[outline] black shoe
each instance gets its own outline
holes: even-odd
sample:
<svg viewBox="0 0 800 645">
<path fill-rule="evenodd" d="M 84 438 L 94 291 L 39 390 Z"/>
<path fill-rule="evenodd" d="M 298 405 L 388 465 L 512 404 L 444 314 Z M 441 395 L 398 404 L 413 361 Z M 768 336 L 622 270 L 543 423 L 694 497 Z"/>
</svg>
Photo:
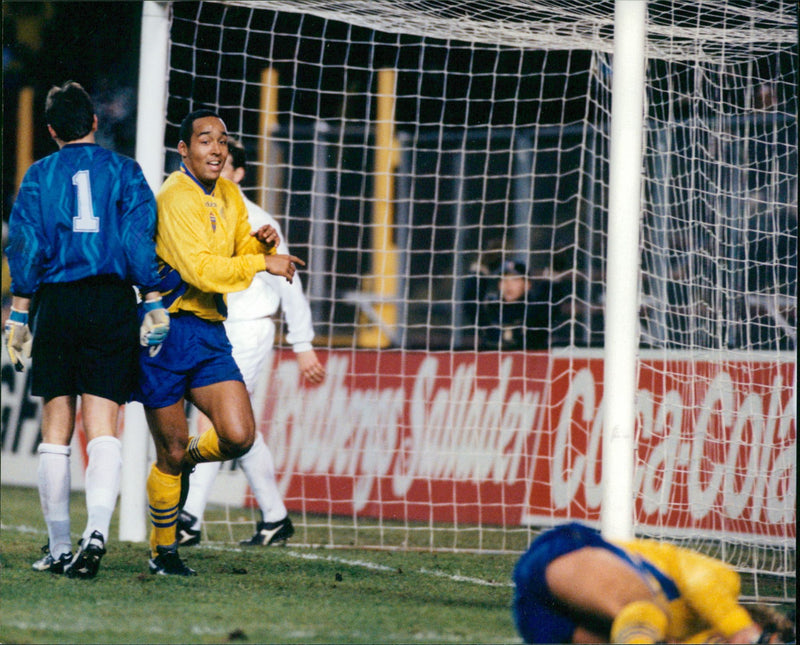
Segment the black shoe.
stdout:
<svg viewBox="0 0 800 645">
<path fill-rule="evenodd" d="M 190 483 L 190 474 L 195 470 L 195 466 L 183 465 L 180 478 L 180 495 L 178 509 L 182 510 L 188 496 Z"/>
<path fill-rule="evenodd" d="M 241 541 L 239 545 L 246 546 L 269 546 L 277 544 L 285 544 L 288 539 L 294 535 L 294 529 L 291 520 L 288 515 L 284 519 L 277 522 L 258 522 L 256 529 L 256 533 L 248 540 Z"/>
<path fill-rule="evenodd" d="M 193 546 L 199 544 L 201 540 L 201 530 L 192 528 L 196 522 L 197 518 L 191 514 L 182 510 L 179 514 L 176 527 L 176 536 L 178 546 Z"/>
<path fill-rule="evenodd" d="M 177 546 L 173 545 L 168 547 L 161 546 L 157 546 L 157 556 L 149 560 L 149 569 L 151 574 L 158 575 L 192 576 L 197 575 L 196 571 L 186 566 L 178 555 Z"/>
<path fill-rule="evenodd" d="M 73 556 L 71 552 L 63 554 L 56 559 L 52 555 L 49 550 L 49 541 L 41 550 L 44 556 L 31 565 L 34 571 L 49 572 L 55 574 L 62 574 L 65 568 L 71 563 Z"/>
<path fill-rule="evenodd" d="M 82 539 L 79 543 L 79 548 L 69 566 L 65 568 L 64 572 L 67 577 L 89 579 L 95 577 L 99 568 L 101 558 L 106 552 L 104 545 L 104 539 L 102 535 L 99 531 L 93 531 L 88 539 Z"/>
</svg>

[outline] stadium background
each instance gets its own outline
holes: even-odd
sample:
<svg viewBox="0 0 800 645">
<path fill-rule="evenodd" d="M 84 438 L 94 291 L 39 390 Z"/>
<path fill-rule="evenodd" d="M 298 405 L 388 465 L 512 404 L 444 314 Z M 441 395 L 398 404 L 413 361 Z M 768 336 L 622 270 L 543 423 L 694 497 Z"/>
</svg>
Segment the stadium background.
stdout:
<svg viewBox="0 0 800 645">
<path fill-rule="evenodd" d="M 68 80 L 75 80 L 83 84 L 95 100 L 99 118 L 98 143 L 123 154 L 134 156 L 136 140 L 136 109 L 142 1 L 117 2 L 22 2 L 12 0 L 3 4 L 3 220 L 7 222 L 16 189 L 17 165 L 17 140 L 27 134 L 17 132 L 18 126 L 20 90 L 27 86 L 34 90 L 32 141 L 32 160 L 38 159 L 54 151 L 43 120 L 44 97 L 51 85 Z M 463 121 L 464 99 L 446 107 L 427 103 L 428 115 L 420 114 L 420 121 L 431 122 L 438 116 L 457 122 Z M 550 109 L 545 101 L 535 110 L 542 123 L 559 122 L 564 116 L 563 110 Z M 309 91 L 306 96 L 294 98 L 284 93 L 282 100 L 295 106 L 309 105 L 309 119 L 314 112 L 316 97 Z M 567 102 L 567 110 L 575 115 L 583 114 L 583 87 L 573 87 L 574 98 Z M 353 87 L 349 105 L 344 108 L 358 114 L 359 106 L 351 102 L 364 100 L 357 87 Z M 571 87 L 556 79 L 550 88 L 551 96 L 561 96 Z M 468 117 L 472 124 L 481 124 L 487 115 L 471 107 Z M 326 109 L 332 113 L 344 109 L 341 104 L 331 101 Z M 479 97 L 487 89 L 476 85 L 469 90 Z M 554 63 L 551 55 L 549 64 L 566 66 L 566 56 Z M 495 122 L 511 116 L 495 113 L 492 117 Z M 536 70 L 536 61 L 533 56 L 525 65 Z M 449 90 L 455 96 L 464 96 L 459 87 Z M 289 20 L 299 20 L 296 14 L 287 14 Z M 195 94 L 201 96 L 203 87 L 196 87 Z M 431 65 L 438 66 L 440 61 L 430 60 Z M 453 61 L 452 66 L 459 67 L 461 61 Z"/>
</svg>

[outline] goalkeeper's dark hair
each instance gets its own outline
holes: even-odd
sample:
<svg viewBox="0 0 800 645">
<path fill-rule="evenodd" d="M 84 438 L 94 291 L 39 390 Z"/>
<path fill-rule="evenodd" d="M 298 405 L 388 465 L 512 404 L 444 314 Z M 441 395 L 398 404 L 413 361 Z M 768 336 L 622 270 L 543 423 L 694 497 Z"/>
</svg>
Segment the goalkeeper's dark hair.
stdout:
<svg viewBox="0 0 800 645">
<path fill-rule="evenodd" d="M 229 137 L 228 140 L 228 150 L 232 165 L 234 169 L 242 168 L 246 170 L 248 158 L 246 150 L 243 144 L 235 138 Z"/>
<path fill-rule="evenodd" d="M 179 131 L 179 141 L 183 141 L 188 146 L 190 146 L 191 138 L 193 131 L 194 122 L 199 119 L 210 117 L 214 117 L 222 120 L 218 113 L 210 109 L 203 108 L 201 109 L 195 110 L 186 115 L 181 123 Z"/>
<path fill-rule="evenodd" d="M 48 92 L 45 103 L 45 121 L 53 130 L 59 139 L 64 142 L 70 142 L 83 138 L 92 131 L 95 113 L 93 102 L 86 90 L 79 83 L 72 81 L 68 81 L 60 86 L 53 86 Z"/>
</svg>

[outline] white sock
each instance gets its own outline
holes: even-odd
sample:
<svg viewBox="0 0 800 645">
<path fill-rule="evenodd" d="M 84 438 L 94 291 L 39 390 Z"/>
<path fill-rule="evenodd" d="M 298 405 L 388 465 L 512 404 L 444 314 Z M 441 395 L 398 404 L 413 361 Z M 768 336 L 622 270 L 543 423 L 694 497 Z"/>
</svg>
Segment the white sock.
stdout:
<svg viewBox="0 0 800 645">
<path fill-rule="evenodd" d="M 115 508 L 120 486 L 122 459 L 122 449 L 120 440 L 112 436 L 99 436 L 87 444 L 88 463 L 85 474 L 85 492 L 88 518 L 86 528 L 83 534 L 83 538 L 88 539 L 93 531 L 99 531 L 107 543 L 109 535 L 110 521 Z"/>
<path fill-rule="evenodd" d="M 239 462 L 247 478 L 251 489 L 261 511 L 263 522 L 275 522 L 283 519 L 287 515 L 287 511 L 277 486 L 272 455 L 260 432 L 256 431 L 253 445 L 244 456 L 240 457 Z"/>
<path fill-rule="evenodd" d="M 190 476 L 190 481 L 188 497 L 184 505 L 183 510 L 197 518 L 192 529 L 199 530 L 201 526 L 205 508 L 209 499 L 212 487 L 216 477 L 220 469 L 222 462 L 217 461 L 215 462 L 205 462 L 197 464 L 194 470 Z"/>
<path fill-rule="evenodd" d="M 48 529 L 49 549 L 53 558 L 57 559 L 62 555 L 71 551 L 70 523 L 70 490 L 71 486 L 70 465 L 70 447 L 55 444 L 41 443 L 38 448 L 38 486 L 42 511 Z"/>
</svg>

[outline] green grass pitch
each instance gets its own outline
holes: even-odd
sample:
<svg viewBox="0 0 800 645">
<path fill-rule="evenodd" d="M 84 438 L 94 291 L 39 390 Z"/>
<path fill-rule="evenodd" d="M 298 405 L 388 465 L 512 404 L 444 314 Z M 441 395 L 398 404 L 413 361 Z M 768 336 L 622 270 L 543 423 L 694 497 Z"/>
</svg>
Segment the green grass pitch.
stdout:
<svg viewBox="0 0 800 645">
<path fill-rule="evenodd" d="M 515 643 L 521 642 L 515 631 L 510 612 L 512 589 L 510 578 L 516 556 L 285 547 L 245 549 L 225 543 L 182 549 L 181 555 L 199 576 L 185 579 L 149 575 L 146 545 L 118 542 L 116 523 L 98 576 L 92 580 L 74 580 L 33 571 L 30 565 L 39 555 L 46 536 L 36 489 L 4 487 L 0 491 L 2 528 L 0 535 L 0 643 Z M 71 507 L 74 545 L 85 522 L 83 494 L 73 494 Z"/>
<path fill-rule="evenodd" d="M 222 535 L 228 531 L 213 530 L 208 544 L 180 550 L 182 556 L 200 575 L 181 579 L 148 574 L 148 547 L 142 544 L 117 541 L 116 513 L 111 528 L 111 538 L 97 578 L 79 581 L 31 570 L 47 538 L 36 489 L 4 486 L 0 490 L 0 643 L 509 643 L 520 643 L 510 613 L 512 594 L 511 572 L 519 554 L 507 551 L 490 554 L 413 550 L 296 547 L 242 548 Z M 74 493 L 71 500 L 73 548 L 86 521 L 83 493 Z M 785 595 L 785 580 L 766 581 L 757 588 L 765 597 Z M 756 591 L 751 576 L 742 575 L 743 595 Z M 241 526 L 247 533 L 237 537 L 249 537 L 252 526 Z"/>
</svg>

